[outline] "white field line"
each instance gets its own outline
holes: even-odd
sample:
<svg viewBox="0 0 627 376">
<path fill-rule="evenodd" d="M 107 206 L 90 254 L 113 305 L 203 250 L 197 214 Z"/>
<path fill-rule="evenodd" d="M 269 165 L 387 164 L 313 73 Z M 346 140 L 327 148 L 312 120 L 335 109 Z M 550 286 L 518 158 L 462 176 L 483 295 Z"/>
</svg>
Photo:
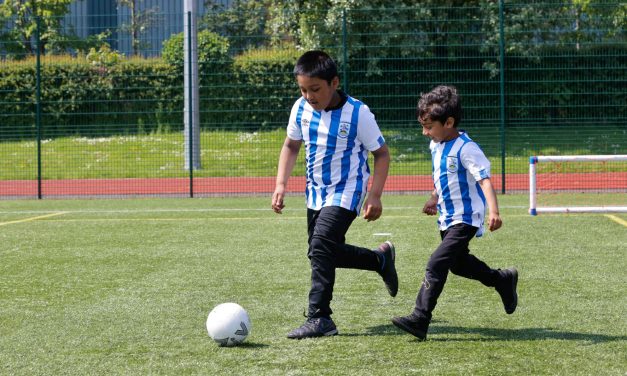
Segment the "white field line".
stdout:
<svg viewBox="0 0 627 376">
<path fill-rule="evenodd" d="M 105 222 L 128 221 L 169 221 L 173 222 L 194 221 L 259 221 L 260 219 L 282 221 L 297 220 L 302 221 L 306 219 L 306 216 L 302 215 L 298 216 L 282 216 L 278 215 L 273 217 L 207 217 L 185 218 L 180 217 L 158 218 L 152 218 L 148 217 L 144 218 L 125 218 L 121 217 L 113 218 L 70 218 L 54 219 L 51 221 L 60 222 Z M 377 221 L 383 221 L 391 219 L 403 219 L 421 221 L 435 221 L 435 217 L 423 215 L 384 215 Z M 531 217 L 527 214 L 517 214 L 515 215 L 507 215 L 506 218 L 520 217 L 527 218 Z"/>
<path fill-rule="evenodd" d="M 270 207 L 266 208 L 209 208 L 187 209 L 135 209 L 113 210 L 88 209 L 82 210 L 64 210 L 63 213 L 138 213 L 183 212 L 257 212 L 270 212 L 273 210 Z M 31 214 L 50 213 L 50 210 L 10 211 L 0 211 L 0 214 Z M 422 206 L 417 206 L 413 207 L 384 207 L 384 211 L 391 210 L 421 210 Z M 501 209 L 527 209 L 527 206 L 500 206 Z M 293 212 L 304 212 L 305 208 L 286 208 L 282 211 Z"/>
</svg>

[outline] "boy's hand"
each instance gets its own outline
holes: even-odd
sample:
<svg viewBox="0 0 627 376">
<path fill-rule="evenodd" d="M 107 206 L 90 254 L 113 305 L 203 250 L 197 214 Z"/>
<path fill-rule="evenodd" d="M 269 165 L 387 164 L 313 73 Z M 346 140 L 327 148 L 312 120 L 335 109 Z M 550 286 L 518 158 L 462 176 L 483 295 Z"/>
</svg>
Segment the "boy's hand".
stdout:
<svg viewBox="0 0 627 376">
<path fill-rule="evenodd" d="M 499 213 L 489 213 L 488 225 L 488 229 L 491 231 L 495 231 L 502 227 L 502 220 L 500 217 Z"/>
<path fill-rule="evenodd" d="M 288 180 L 296 161 L 302 142 L 301 140 L 293 140 L 286 136 L 280 155 L 274 194 L 273 192 L 271 207 L 276 213 L 281 214 L 282 210 L 285 206 L 283 201 Z"/>
<path fill-rule="evenodd" d="M 423 213 L 427 214 L 428 215 L 436 215 L 438 211 L 437 210 L 437 203 L 438 199 L 437 196 L 432 195 L 427 201 L 424 205 L 423 210 L 422 208 Z"/>
<path fill-rule="evenodd" d="M 381 216 L 382 212 L 382 205 L 381 201 L 379 197 L 369 195 L 366 200 L 364 206 L 365 210 L 364 211 L 363 218 L 367 220 L 367 222 L 377 220 Z"/>
<path fill-rule="evenodd" d="M 285 207 L 283 199 L 284 199 L 284 187 L 277 186 L 274 193 L 273 192 L 272 201 L 272 208 L 275 213 L 282 214 L 282 209 Z"/>
</svg>

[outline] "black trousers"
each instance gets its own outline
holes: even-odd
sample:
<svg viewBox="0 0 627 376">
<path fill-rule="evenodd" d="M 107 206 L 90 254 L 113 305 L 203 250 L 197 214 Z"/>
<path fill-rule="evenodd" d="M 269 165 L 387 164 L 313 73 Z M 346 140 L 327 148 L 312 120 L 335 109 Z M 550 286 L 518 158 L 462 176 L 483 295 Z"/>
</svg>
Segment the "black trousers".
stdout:
<svg viewBox="0 0 627 376">
<path fill-rule="evenodd" d="M 345 235 L 356 216 L 356 212 L 336 206 L 328 206 L 318 211 L 307 209 L 308 231 L 308 255 L 311 266 L 311 289 L 309 295 L 308 317 L 330 317 L 332 311 L 330 307 L 335 279 L 335 268 L 349 268 L 375 271 L 379 269 L 379 259 L 376 253 L 369 249 L 350 245 L 345 243 Z"/>
<path fill-rule="evenodd" d="M 414 314 L 426 320 L 430 321 L 438 299 L 446 282 L 449 270 L 454 274 L 467 278 L 477 280 L 487 286 L 494 287 L 499 279 L 499 273 L 471 254 L 468 246 L 470 241 L 475 235 L 478 228 L 465 224 L 458 224 L 448 228 L 444 231 L 440 231 L 442 241 L 438 248 L 432 254 L 427 264 L 425 276 L 417 297 Z"/>
</svg>

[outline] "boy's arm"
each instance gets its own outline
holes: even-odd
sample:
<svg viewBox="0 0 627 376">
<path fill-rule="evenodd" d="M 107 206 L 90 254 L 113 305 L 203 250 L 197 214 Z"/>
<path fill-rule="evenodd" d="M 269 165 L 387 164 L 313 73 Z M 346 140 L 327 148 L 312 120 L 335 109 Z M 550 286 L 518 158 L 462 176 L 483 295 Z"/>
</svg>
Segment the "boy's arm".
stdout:
<svg viewBox="0 0 627 376">
<path fill-rule="evenodd" d="M 388 173 L 390 161 L 389 148 L 384 144 L 382 147 L 372 152 L 374 159 L 374 169 L 371 189 L 364 204 L 364 209 L 365 207 L 363 218 L 369 221 L 373 221 L 379 218 L 382 213 L 382 207 L 381 198 Z"/>
<path fill-rule="evenodd" d="M 438 197 L 437 190 L 434 189 L 430 197 L 424 205 L 422 212 L 426 214 L 429 215 L 436 215 L 438 211 L 437 212 L 437 207 Z"/>
<path fill-rule="evenodd" d="M 272 197 L 272 208 L 276 213 L 281 214 L 284 207 L 285 206 L 283 201 L 288 180 L 294 167 L 302 142 L 301 140 L 293 140 L 288 137 L 287 136 L 281 150 L 278 167 L 275 190 Z"/>
<path fill-rule="evenodd" d="M 479 181 L 479 184 L 483 192 L 487 202 L 489 209 L 488 227 L 490 231 L 495 231 L 499 229 L 502 225 L 502 220 L 500 217 L 497 199 L 496 194 L 489 178 L 486 178 Z"/>
</svg>

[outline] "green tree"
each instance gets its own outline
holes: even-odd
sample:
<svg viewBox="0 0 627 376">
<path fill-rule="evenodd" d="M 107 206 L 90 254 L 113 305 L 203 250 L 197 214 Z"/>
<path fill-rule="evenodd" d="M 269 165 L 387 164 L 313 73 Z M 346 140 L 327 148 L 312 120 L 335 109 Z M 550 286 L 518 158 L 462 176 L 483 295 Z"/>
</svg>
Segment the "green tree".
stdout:
<svg viewBox="0 0 627 376">
<path fill-rule="evenodd" d="M 18 54 L 33 54 L 36 50 L 34 38 L 37 27 L 36 17 L 40 17 L 40 39 L 39 52 L 44 53 L 47 49 L 63 50 L 68 40 L 67 35 L 63 30 L 62 23 L 63 16 L 68 13 L 68 6 L 74 0 L 4 0 L 0 5 L 0 19 L 4 30 L 9 22 L 12 26 L 10 30 L 2 34 L 0 38 L 11 45 L 10 52 Z"/>
<path fill-rule="evenodd" d="M 269 45 L 273 32 L 267 24 L 271 17 L 270 13 L 274 3 L 270 0 L 235 0 L 228 6 L 221 4 L 217 4 L 212 1 L 208 0 L 204 2 L 207 11 L 203 16 L 200 26 L 200 28 L 222 35 L 229 37 L 231 51 L 237 53 L 252 48 L 256 48 Z"/>
<path fill-rule="evenodd" d="M 590 49 L 592 45 L 604 44 L 605 48 L 611 46 L 624 46 L 627 38 L 625 31 L 627 24 L 627 4 L 610 3 L 606 0 L 572 0 L 559 3 L 549 3 L 534 1 L 513 0 L 506 3 L 504 10 L 505 54 L 510 57 L 520 57 L 537 61 L 547 54 L 555 54 L 559 51 L 582 52 Z M 485 36 L 485 42 L 481 48 L 482 52 L 498 54 L 499 32 L 499 22 L 498 3 L 488 0 L 482 0 L 482 32 Z M 495 76 L 498 72 L 496 63 L 485 63 Z"/>
<path fill-rule="evenodd" d="M 349 48 L 349 56 L 358 56 L 368 60 L 370 73 L 378 71 L 379 60 L 398 54 L 398 45 L 406 46 L 400 51 L 403 56 L 417 56 L 425 53 L 425 45 L 447 45 L 443 41 L 452 42 L 452 34 L 447 35 L 447 30 L 464 27 L 458 22 L 447 22 L 448 19 L 458 20 L 472 8 L 478 9 L 479 0 L 422 0 L 418 6 L 414 0 L 262 0 L 236 0 L 231 8 L 223 8 L 214 5 L 205 17 L 205 26 L 222 35 L 226 35 L 242 49 L 261 46 L 276 47 L 288 42 L 304 50 L 316 48 L 337 48 L 336 55 L 341 59 L 343 55 L 341 51 L 344 26 L 347 31 L 346 44 Z M 454 36 L 459 39 L 469 39 L 468 34 L 460 33 Z M 375 50 L 371 46 L 383 46 Z"/>
<path fill-rule="evenodd" d="M 213 5 L 213 1 L 206 1 L 209 11 L 204 18 L 206 27 L 230 38 L 231 46 L 240 49 L 277 46 L 287 41 L 302 49 L 323 48 L 338 48 L 336 55 L 341 58 L 344 21 L 347 31 L 346 45 L 349 49 L 348 57 L 358 57 L 368 61 L 370 75 L 379 71 L 380 61 L 387 58 L 420 56 L 427 57 L 453 57 L 459 55 L 460 46 L 472 46 L 492 56 L 498 55 L 499 29 L 498 0 L 422 0 L 418 2 L 409 0 L 235 0 L 230 8 Z M 507 0 L 505 4 L 505 30 L 507 37 L 507 52 L 534 57 L 548 45 L 574 45 L 579 49 L 588 42 L 602 42 L 624 43 L 627 23 L 627 4 L 596 0 L 570 0 L 559 3 L 530 0 Z"/>
<path fill-rule="evenodd" d="M 144 0 L 117 0 L 118 6 L 124 6 L 128 8 L 130 13 L 130 17 L 128 21 L 124 23 L 120 26 L 120 31 L 129 33 L 131 37 L 131 47 L 135 56 L 139 55 L 142 50 L 146 48 L 146 43 L 143 43 L 141 39 L 142 35 L 151 27 L 155 25 L 159 20 L 159 9 L 157 6 L 145 9 L 141 6 Z"/>
</svg>

